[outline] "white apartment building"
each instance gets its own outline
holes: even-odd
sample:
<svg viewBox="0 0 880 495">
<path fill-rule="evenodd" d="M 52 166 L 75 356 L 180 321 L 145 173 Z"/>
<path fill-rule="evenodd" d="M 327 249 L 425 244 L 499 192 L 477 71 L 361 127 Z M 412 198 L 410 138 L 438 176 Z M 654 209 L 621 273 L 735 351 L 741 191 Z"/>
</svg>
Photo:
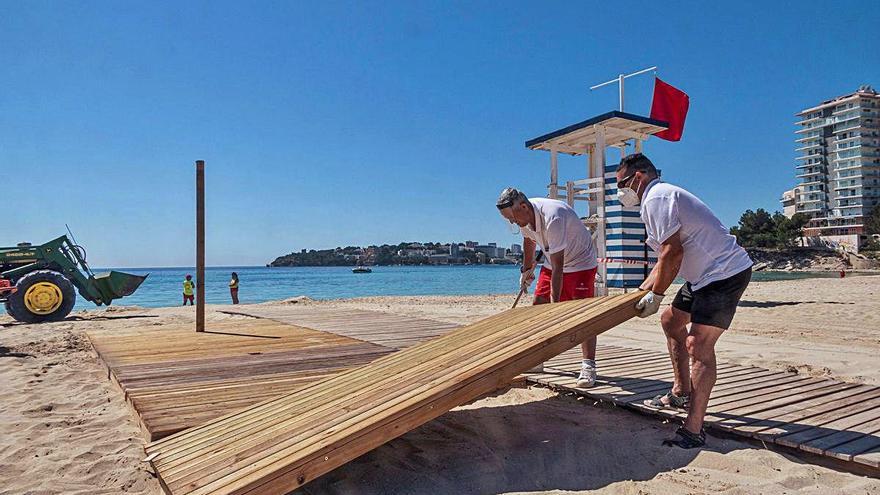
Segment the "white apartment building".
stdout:
<svg viewBox="0 0 880 495">
<path fill-rule="evenodd" d="M 795 190 L 794 211 L 805 214 L 811 218 L 804 231 L 807 236 L 832 236 L 864 233 L 864 219 L 880 201 L 880 94 L 869 86 L 862 86 L 855 92 L 826 101 L 798 113 L 797 150 L 801 155 L 797 157 L 796 176 L 799 180 Z"/>
</svg>

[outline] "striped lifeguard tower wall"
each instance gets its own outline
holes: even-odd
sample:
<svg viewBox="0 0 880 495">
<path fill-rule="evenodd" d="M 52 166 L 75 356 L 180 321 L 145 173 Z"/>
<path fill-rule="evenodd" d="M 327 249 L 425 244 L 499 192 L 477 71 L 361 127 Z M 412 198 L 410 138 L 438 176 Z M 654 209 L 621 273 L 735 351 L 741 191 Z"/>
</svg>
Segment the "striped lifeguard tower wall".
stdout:
<svg viewBox="0 0 880 495">
<path fill-rule="evenodd" d="M 617 163 L 605 166 L 605 193 L 606 227 L 605 235 L 607 258 L 623 261 L 607 263 L 607 286 L 613 288 L 637 288 L 644 280 L 646 275 L 657 261 L 657 254 L 643 242 L 646 236 L 644 224 L 640 218 L 639 207 L 624 207 L 617 201 L 616 173 Z"/>
<path fill-rule="evenodd" d="M 637 288 L 645 278 L 646 262 L 648 271 L 656 260 L 656 254 L 645 250 L 645 232 L 638 207 L 624 208 L 618 203 L 615 174 L 617 163 L 608 164 L 606 158 L 607 148 L 617 148 L 622 158 L 627 152 L 627 145 L 637 152 L 641 151 L 642 143 L 652 135 L 667 128 L 666 122 L 619 111 L 612 111 L 527 141 L 525 145 L 528 149 L 550 151 L 550 181 L 548 185 L 548 198 L 564 200 L 574 208 L 577 201 L 587 202 L 588 214 L 583 221 L 591 229 L 600 261 L 597 294 L 605 295 L 608 288 Z M 558 158 L 559 153 L 586 157 L 586 178 L 559 183 Z"/>
</svg>

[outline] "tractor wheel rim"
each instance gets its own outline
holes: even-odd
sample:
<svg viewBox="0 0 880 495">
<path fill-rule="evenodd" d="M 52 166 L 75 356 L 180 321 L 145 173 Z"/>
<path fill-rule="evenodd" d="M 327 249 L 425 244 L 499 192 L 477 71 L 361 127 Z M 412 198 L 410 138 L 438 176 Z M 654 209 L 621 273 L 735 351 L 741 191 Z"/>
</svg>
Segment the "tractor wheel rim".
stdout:
<svg viewBox="0 0 880 495">
<path fill-rule="evenodd" d="M 26 290 L 24 297 L 25 306 L 31 312 L 35 314 L 42 315 L 50 314 L 57 310 L 61 305 L 63 301 L 63 295 L 60 288 L 52 282 L 37 282 Z"/>
</svg>

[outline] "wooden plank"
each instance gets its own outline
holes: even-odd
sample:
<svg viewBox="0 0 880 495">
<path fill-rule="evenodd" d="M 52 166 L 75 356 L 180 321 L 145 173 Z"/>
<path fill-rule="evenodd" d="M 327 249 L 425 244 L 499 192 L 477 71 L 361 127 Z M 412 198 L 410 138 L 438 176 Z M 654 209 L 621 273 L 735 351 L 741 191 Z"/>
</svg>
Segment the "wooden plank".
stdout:
<svg viewBox="0 0 880 495">
<path fill-rule="evenodd" d="M 863 420 L 862 422 L 843 431 L 835 431 L 828 435 L 825 435 L 803 443 L 798 447 L 802 450 L 819 454 L 824 454 L 834 457 L 839 457 L 835 455 L 837 447 L 846 443 L 866 437 L 873 437 L 872 433 L 880 428 L 880 410 L 875 409 L 872 411 L 866 411 L 850 418 L 854 420 Z"/>
<path fill-rule="evenodd" d="M 773 429 L 778 426 L 791 426 L 825 410 L 823 406 L 836 408 L 842 399 L 862 394 L 875 388 L 863 385 L 840 383 L 836 389 L 827 394 L 815 398 L 802 396 L 797 401 L 787 405 L 751 414 L 747 416 L 735 416 L 716 423 L 716 427 L 728 430 L 735 430 L 740 433 L 757 438 L 768 439 L 767 435 L 759 436 L 758 432 Z"/>
<path fill-rule="evenodd" d="M 378 360 L 354 372 L 346 372 L 297 392 L 162 440 L 147 447 L 148 454 L 157 454 L 151 462 L 170 493 L 282 494 L 457 406 L 509 382 L 517 374 L 635 315 L 634 304 L 641 294 L 633 294 L 508 310 L 489 325 L 475 324 Z M 341 387 L 349 392 L 341 397 L 335 391 Z"/>
<path fill-rule="evenodd" d="M 795 448 L 810 441 L 855 427 L 869 420 L 874 418 L 880 403 L 880 398 L 861 401 L 846 409 L 841 415 L 841 410 L 826 414 L 818 418 L 821 424 L 803 430 L 778 436 L 774 441 L 779 444 Z"/>
<path fill-rule="evenodd" d="M 868 466 L 876 468 L 880 468 L 880 447 L 874 447 L 874 448 L 853 457 L 853 461 Z M 875 438 L 880 432 L 875 432 Z"/>
</svg>

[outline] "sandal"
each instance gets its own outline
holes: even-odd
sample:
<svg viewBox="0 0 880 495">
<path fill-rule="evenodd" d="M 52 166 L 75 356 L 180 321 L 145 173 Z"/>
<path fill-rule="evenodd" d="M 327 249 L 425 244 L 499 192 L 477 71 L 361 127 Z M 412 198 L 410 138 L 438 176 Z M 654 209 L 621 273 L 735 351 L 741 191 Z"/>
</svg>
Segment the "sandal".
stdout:
<svg viewBox="0 0 880 495">
<path fill-rule="evenodd" d="M 662 409 L 666 408 L 681 409 L 687 409 L 689 401 L 689 396 L 685 395 L 677 396 L 670 391 L 665 394 L 658 395 L 651 399 L 642 401 L 645 406 L 647 406 Z"/>
<path fill-rule="evenodd" d="M 699 448 L 705 446 L 705 438 L 706 440 L 705 430 L 701 428 L 700 432 L 698 434 L 690 432 L 682 426 L 677 429 L 675 433 L 679 438 L 663 440 L 662 445 L 667 446 L 676 446 L 683 449 Z"/>
</svg>

